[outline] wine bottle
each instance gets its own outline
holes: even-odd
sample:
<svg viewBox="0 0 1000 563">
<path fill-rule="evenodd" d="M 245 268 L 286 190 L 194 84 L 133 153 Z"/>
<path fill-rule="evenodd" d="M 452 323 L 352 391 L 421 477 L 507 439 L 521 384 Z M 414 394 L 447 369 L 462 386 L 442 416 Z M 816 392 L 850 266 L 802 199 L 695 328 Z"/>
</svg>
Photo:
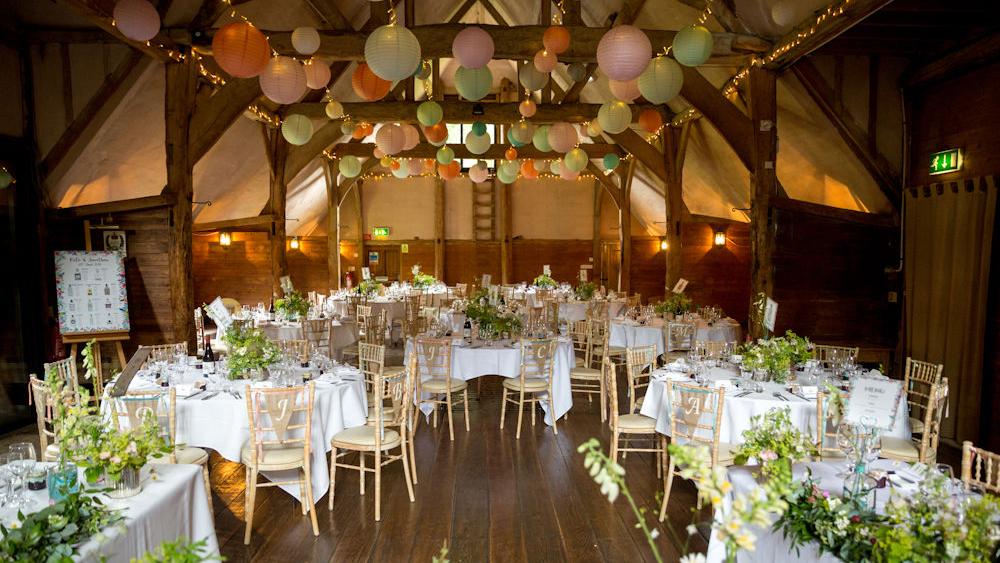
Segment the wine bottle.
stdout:
<svg viewBox="0 0 1000 563">
<path fill-rule="evenodd" d="M 214 352 L 211 347 L 211 342 L 210 338 L 206 334 L 205 341 L 203 360 L 206 369 L 211 373 L 215 373 L 215 361 L 216 361 Z"/>
<path fill-rule="evenodd" d="M 276 312 L 275 307 L 275 302 L 276 294 L 272 293 L 272 298 L 271 298 L 268 312 L 269 314 L 269 320 L 274 321 Z"/>
</svg>

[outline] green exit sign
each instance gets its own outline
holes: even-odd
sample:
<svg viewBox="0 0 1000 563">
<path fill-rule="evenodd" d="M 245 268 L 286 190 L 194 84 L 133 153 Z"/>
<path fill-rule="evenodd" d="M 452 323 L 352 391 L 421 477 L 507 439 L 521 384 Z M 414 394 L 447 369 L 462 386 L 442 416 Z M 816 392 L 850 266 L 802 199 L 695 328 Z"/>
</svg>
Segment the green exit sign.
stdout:
<svg viewBox="0 0 1000 563">
<path fill-rule="evenodd" d="M 372 237 L 388 237 L 391 231 L 390 227 L 372 227 Z"/>
<path fill-rule="evenodd" d="M 937 152 L 930 155 L 930 174 L 933 175 L 943 174 L 960 170 L 962 167 L 962 154 L 960 149 L 951 149 L 943 151 Z"/>
</svg>

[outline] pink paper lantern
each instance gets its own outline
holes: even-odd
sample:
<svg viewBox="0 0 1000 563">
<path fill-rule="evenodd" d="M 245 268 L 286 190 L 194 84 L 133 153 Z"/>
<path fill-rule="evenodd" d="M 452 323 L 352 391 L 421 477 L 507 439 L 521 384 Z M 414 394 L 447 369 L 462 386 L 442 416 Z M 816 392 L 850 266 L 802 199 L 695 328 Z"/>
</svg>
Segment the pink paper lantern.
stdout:
<svg viewBox="0 0 1000 563">
<path fill-rule="evenodd" d="M 652 57 L 652 47 L 649 39 L 642 30 L 630 25 L 622 25 L 613 28 L 604 34 L 597 47 L 597 59 L 600 70 L 611 79 L 622 81 L 628 81 L 638 77 L 647 66 Z"/>
<path fill-rule="evenodd" d="M 545 50 L 540 50 L 535 55 L 534 62 L 536 69 L 544 73 L 549 73 L 553 71 L 558 61 L 556 54 Z"/>
<path fill-rule="evenodd" d="M 475 183 L 481 183 L 487 181 L 489 177 L 489 171 L 485 166 L 481 167 L 477 165 L 470 168 L 468 174 L 470 179 Z"/>
<path fill-rule="evenodd" d="M 410 150 L 416 147 L 420 142 L 420 134 L 416 127 L 408 123 L 401 126 L 405 136 L 405 142 L 402 150 Z"/>
<path fill-rule="evenodd" d="M 393 124 L 382 125 L 376 134 L 376 146 L 380 149 L 387 155 L 394 155 L 402 151 L 405 145 L 406 139 L 406 135 L 403 129 L 399 125 Z"/>
<path fill-rule="evenodd" d="M 418 176 L 422 174 L 424 169 L 423 164 L 419 159 L 408 159 L 406 162 L 406 166 L 409 176 Z"/>
<path fill-rule="evenodd" d="M 307 90 L 306 74 L 302 64 L 293 58 L 284 56 L 274 56 L 270 61 L 264 71 L 260 74 L 259 79 L 261 90 L 271 100 L 279 104 L 291 104 L 300 100 Z"/>
<path fill-rule="evenodd" d="M 537 106 L 532 100 L 528 99 L 523 101 L 519 105 L 519 112 L 523 117 L 528 118 L 534 116 L 537 110 Z"/>
<path fill-rule="evenodd" d="M 577 180 L 579 177 L 579 172 L 572 171 L 565 165 L 560 168 L 559 174 L 560 178 L 564 180 Z"/>
<path fill-rule="evenodd" d="M 156 36 L 160 29 L 161 23 L 160 17 L 155 7 L 146 0 L 118 0 L 113 10 L 113 17 L 115 25 L 124 36 L 135 41 L 144 42 L 149 40 Z"/>
<path fill-rule="evenodd" d="M 486 66 L 493 56 L 494 52 L 494 43 L 491 36 L 483 29 L 474 26 L 465 28 L 455 36 L 452 46 L 453 55 L 463 67 L 471 69 L 478 69 Z"/>
<path fill-rule="evenodd" d="M 561 153 L 566 153 L 576 146 L 579 140 L 576 129 L 570 123 L 559 122 L 551 125 L 548 132 L 548 141 L 553 151 Z"/>
<path fill-rule="evenodd" d="M 373 150 L 373 157 L 377 159 L 381 159 L 385 156 L 386 156 L 385 152 L 380 148 L 377 145 Z"/>
<path fill-rule="evenodd" d="M 609 80 L 609 86 L 612 93 L 616 98 L 625 102 L 632 102 L 641 95 L 638 85 L 638 79 L 635 79 L 627 81 L 620 81 L 611 79 L 613 80 Z"/>
<path fill-rule="evenodd" d="M 312 58 L 304 63 L 304 71 L 306 75 L 306 83 L 309 88 L 314 89 L 322 89 L 326 88 L 330 81 L 331 77 L 330 67 L 323 61 L 315 58 Z"/>
</svg>

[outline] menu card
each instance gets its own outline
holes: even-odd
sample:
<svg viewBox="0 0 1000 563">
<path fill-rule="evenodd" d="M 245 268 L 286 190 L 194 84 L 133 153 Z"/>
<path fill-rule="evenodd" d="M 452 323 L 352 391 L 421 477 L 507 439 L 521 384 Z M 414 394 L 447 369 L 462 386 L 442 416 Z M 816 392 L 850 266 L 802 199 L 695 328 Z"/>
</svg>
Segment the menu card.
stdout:
<svg viewBox="0 0 1000 563">
<path fill-rule="evenodd" d="M 844 416 L 844 421 L 853 424 L 863 424 L 887 431 L 891 430 L 894 426 L 899 404 L 902 399 L 904 390 L 902 381 L 890 379 L 878 379 L 866 377 L 858 377 L 853 381 L 851 391 Z"/>
<path fill-rule="evenodd" d="M 588 278 L 587 270 L 583 269 L 581 269 L 579 273 L 579 280 L 582 282 L 587 282 Z"/>
<path fill-rule="evenodd" d="M 550 265 L 546 264 L 547 265 L 543 265 L 543 274 L 546 276 L 551 276 L 551 272 Z"/>
<path fill-rule="evenodd" d="M 777 310 L 779 305 L 769 297 L 766 300 L 763 323 L 766 329 L 773 332 L 775 328 Z"/>
<path fill-rule="evenodd" d="M 688 280 L 683 278 L 679 278 L 672 290 L 673 293 L 678 294 L 683 293 L 686 288 L 688 284 Z"/>
<path fill-rule="evenodd" d="M 483 274 L 481 282 L 481 286 L 484 287 L 490 287 L 491 283 L 491 275 L 489 274 Z"/>
<path fill-rule="evenodd" d="M 218 297 L 214 300 L 205 306 L 206 313 L 224 333 L 232 323 L 232 317 L 229 311 L 223 303 L 221 297 Z"/>
</svg>

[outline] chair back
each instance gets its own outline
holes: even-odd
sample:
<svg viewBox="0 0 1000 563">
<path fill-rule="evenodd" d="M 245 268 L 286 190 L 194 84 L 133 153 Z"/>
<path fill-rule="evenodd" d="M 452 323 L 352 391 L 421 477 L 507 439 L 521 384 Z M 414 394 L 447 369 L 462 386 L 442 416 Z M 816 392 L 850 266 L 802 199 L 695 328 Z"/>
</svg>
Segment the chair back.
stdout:
<svg viewBox="0 0 1000 563">
<path fill-rule="evenodd" d="M 610 304 L 606 301 L 595 299 L 591 299 L 587 305 L 586 317 L 591 320 L 607 320 Z"/>
<path fill-rule="evenodd" d="M 641 305 L 641 298 L 642 300 L 641 294 L 637 293 L 627 297 L 626 304 L 627 307 L 637 307 Z"/>
<path fill-rule="evenodd" d="M 200 357 L 204 353 L 205 335 L 204 312 L 200 307 L 196 307 L 193 312 L 194 323 L 196 335 L 196 347 L 197 349 L 196 354 Z"/>
<path fill-rule="evenodd" d="M 519 376 L 523 389 L 526 380 L 536 380 L 541 379 L 546 380 L 550 390 L 553 377 L 555 353 L 558 343 L 555 338 L 543 339 L 533 339 L 523 338 L 520 340 L 521 362 Z"/>
<path fill-rule="evenodd" d="M 375 397 L 376 380 L 384 374 L 385 353 L 385 349 L 384 345 L 379 345 L 362 342 L 358 344 L 358 353 L 359 369 L 362 373 L 367 389 L 373 393 L 371 397 Z"/>
<path fill-rule="evenodd" d="M 617 373 L 614 365 L 609 357 L 605 356 L 601 364 L 601 374 L 604 381 L 604 385 L 607 395 L 607 405 L 610 414 L 608 421 L 609 426 L 614 432 L 617 428 L 620 414 L 619 399 L 617 385 Z"/>
<path fill-rule="evenodd" d="M 535 292 L 535 301 L 534 299 L 535 306 L 542 306 L 543 303 L 551 298 L 552 293 L 552 289 L 536 289 Z"/>
<path fill-rule="evenodd" d="M 308 342 L 310 349 L 319 350 L 330 356 L 330 320 L 325 319 L 306 319 L 302 320 L 302 333 L 304 340 Z"/>
<path fill-rule="evenodd" d="M 130 392 L 118 397 L 113 398 L 111 409 L 113 422 L 119 431 L 138 429 L 146 418 L 150 417 L 154 419 L 159 427 L 161 436 L 171 444 L 176 444 L 176 389 L 170 388 L 165 394 L 158 391 Z M 170 456 L 171 463 L 176 463 L 176 456 L 173 451 Z"/>
<path fill-rule="evenodd" d="M 367 300 L 365 295 L 358 293 L 348 293 L 345 297 L 347 315 L 350 317 L 356 318 L 359 310 L 359 306 L 366 306 Z"/>
<path fill-rule="evenodd" d="M 77 371 L 75 354 L 65 359 L 54 362 L 44 364 L 44 372 L 47 376 L 54 371 L 56 375 L 62 379 L 65 383 L 69 385 L 74 392 L 78 391 L 79 387 L 79 383 Z"/>
<path fill-rule="evenodd" d="M 689 351 L 693 348 L 695 336 L 697 329 L 697 324 L 692 322 L 676 321 L 668 321 L 664 327 L 664 339 L 667 352 L 682 351 Z"/>
<path fill-rule="evenodd" d="M 310 343 L 306 340 L 296 339 L 290 339 L 286 340 L 278 340 L 274 342 L 282 354 L 289 359 L 293 358 L 302 363 L 307 362 L 309 358 Z"/>
<path fill-rule="evenodd" d="M 569 335 L 572 340 L 574 350 L 574 354 L 578 357 L 582 357 L 585 361 L 585 365 L 589 366 L 589 362 L 587 356 L 589 350 L 590 328 L 590 320 L 573 321 L 569 326 Z"/>
<path fill-rule="evenodd" d="M 187 356 L 188 352 L 188 346 L 187 342 L 180 342 L 178 343 L 173 343 L 153 345 L 146 347 L 151 351 L 146 361 L 164 361 L 171 362 L 175 360 L 176 356 L 180 355 Z"/>
<path fill-rule="evenodd" d="M 906 361 L 904 375 L 904 389 L 909 410 L 909 417 L 921 420 L 926 416 L 931 400 L 931 392 L 934 386 L 939 384 L 942 378 L 944 364 L 936 364 L 915 360 L 908 357 Z"/>
<path fill-rule="evenodd" d="M 601 320 L 595 319 L 590 319 L 590 336 L 588 342 L 588 350 L 586 356 L 586 367 L 593 367 L 594 363 L 598 363 L 599 369 L 603 359 L 609 356 L 610 321 L 606 319 Z"/>
<path fill-rule="evenodd" d="M 725 352 L 733 346 L 732 343 L 720 341 L 696 341 L 695 344 L 694 349 L 697 354 L 703 357 L 710 358 L 721 358 Z"/>
<path fill-rule="evenodd" d="M 932 464 L 936 463 L 936 458 L 940 435 L 940 426 L 942 418 L 946 415 L 946 410 L 949 392 L 948 378 L 942 377 L 939 383 L 931 387 L 923 419 L 924 429 L 919 438 L 919 461 L 926 464 Z"/>
<path fill-rule="evenodd" d="M 656 358 L 655 345 L 626 348 L 626 370 L 630 401 L 630 412 L 634 411 L 639 391 L 643 391 L 648 387 L 652 372 L 656 366 Z"/>
<path fill-rule="evenodd" d="M 361 307 L 359 307 L 359 329 L 361 332 L 361 340 L 371 344 L 384 345 L 385 341 L 386 321 L 386 314 L 384 309 L 377 312 L 370 312 L 365 316 L 360 316 L 360 311 Z"/>
<path fill-rule="evenodd" d="M 29 385 L 35 410 L 40 449 L 43 454 L 50 443 L 56 443 L 55 427 L 53 418 L 55 405 L 48 386 L 44 381 L 37 378 L 35 374 L 31 374 L 29 378 Z"/>
<path fill-rule="evenodd" d="M 836 398 L 831 392 L 819 391 L 816 398 L 817 413 L 816 428 L 816 447 L 821 460 L 825 457 L 843 457 L 842 453 L 837 455 L 840 451 L 837 441 L 838 432 L 840 425 L 840 417 L 842 413 L 838 413 L 835 404 Z M 844 392 L 840 395 L 845 403 L 849 398 L 849 392 Z"/>
<path fill-rule="evenodd" d="M 829 368 L 835 363 L 848 359 L 856 361 L 859 351 L 859 347 L 851 347 L 831 345 L 825 345 L 815 344 L 813 350 L 813 358 L 819 361 L 824 367 Z"/>
<path fill-rule="evenodd" d="M 725 388 L 716 389 L 671 381 L 667 379 L 666 389 L 671 410 L 670 415 L 671 439 L 672 443 L 704 445 L 710 449 L 713 467 L 718 461 L 719 441 L 725 394 Z"/>
<path fill-rule="evenodd" d="M 549 299 L 543 302 L 543 324 L 550 334 L 559 334 L 559 311 L 560 303 L 552 299 Z"/>
<path fill-rule="evenodd" d="M 963 446 L 961 478 L 967 490 L 972 486 L 995 495 L 1000 495 L 1000 454 L 993 453 L 983 449 L 974 447 L 972 441 L 964 441 Z"/>
<path fill-rule="evenodd" d="M 419 376 L 415 385 L 419 386 L 420 381 L 431 379 L 449 380 L 451 376 L 452 340 L 448 338 L 418 337 L 415 342 L 416 369 Z"/>
<path fill-rule="evenodd" d="M 303 447 L 304 458 L 308 464 L 311 447 L 311 434 L 315 384 L 310 381 L 307 385 L 285 388 L 265 388 L 246 386 L 245 391 L 248 415 L 252 465 L 256 466 L 266 446 L 275 446 L 283 448 Z"/>
</svg>

